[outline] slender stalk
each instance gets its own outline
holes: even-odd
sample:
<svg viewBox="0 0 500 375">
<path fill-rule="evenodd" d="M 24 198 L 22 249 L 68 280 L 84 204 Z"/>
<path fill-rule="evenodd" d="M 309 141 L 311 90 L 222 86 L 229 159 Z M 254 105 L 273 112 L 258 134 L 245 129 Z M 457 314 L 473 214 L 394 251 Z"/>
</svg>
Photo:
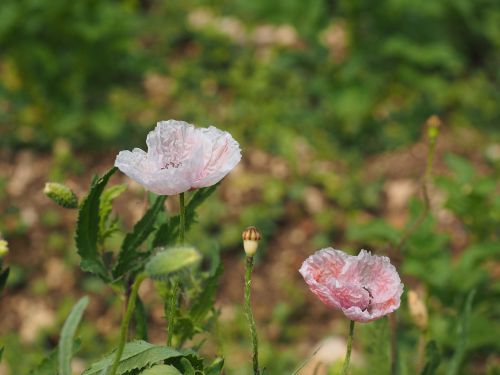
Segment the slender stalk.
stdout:
<svg viewBox="0 0 500 375">
<path fill-rule="evenodd" d="M 347 349 L 345 358 L 341 374 L 343 375 L 347 375 L 348 373 L 349 366 L 352 349 L 352 344 L 354 332 L 354 327 L 355 323 L 352 319 L 350 322 L 348 339 L 347 344 Z"/>
<path fill-rule="evenodd" d="M 123 353 L 124 348 L 127 337 L 129 323 L 132 315 L 134 311 L 139 287 L 142 281 L 145 279 L 146 275 L 144 274 L 139 274 L 136 278 L 132 287 L 132 290 L 130 295 L 126 312 L 120 328 L 120 341 L 112 367 L 108 374 L 109 375 L 115 375 L 119 364 L 120 359 Z"/>
<path fill-rule="evenodd" d="M 179 242 L 180 244 L 184 244 L 185 238 L 185 193 L 183 192 L 184 193 L 180 193 L 179 197 L 180 211 L 179 234 Z"/>
<path fill-rule="evenodd" d="M 168 326 L 167 327 L 167 346 L 172 346 L 173 332 L 176 314 L 175 314 L 177 306 L 179 290 L 179 281 L 175 277 L 173 284 L 170 297 L 166 304 L 168 304 L 166 311 L 166 317 Z"/>
<path fill-rule="evenodd" d="M 397 336 L 397 310 L 388 316 L 389 321 L 391 330 L 390 340 L 391 364 L 391 374 L 394 375 L 397 373 L 398 363 L 398 359 Z"/>
<path fill-rule="evenodd" d="M 256 326 L 252 311 L 250 300 L 251 282 L 251 276 L 253 268 L 253 257 L 247 255 L 246 260 L 245 287 L 244 297 L 245 301 L 245 312 L 247 320 L 249 325 L 252 341 L 252 355 L 253 371 L 254 375 L 260 375 L 258 360 L 258 342 Z"/>
</svg>

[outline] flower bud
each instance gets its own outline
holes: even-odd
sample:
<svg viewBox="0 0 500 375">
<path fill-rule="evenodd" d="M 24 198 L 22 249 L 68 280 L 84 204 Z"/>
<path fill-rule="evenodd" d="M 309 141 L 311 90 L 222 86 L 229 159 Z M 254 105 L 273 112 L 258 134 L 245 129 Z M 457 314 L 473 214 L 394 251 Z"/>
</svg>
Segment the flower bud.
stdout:
<svg viewBox="0 0 500 375">
<path fill-rule="evenodd" d="M 6 240 L 0 239 L 0 259 L 4 257 L 8 252 L 9 251 L 8 246 L 8 244 Z"/>
<path fill-rule="evenodd" d="M 435 142 L 439 134 L 439 128 L 441 127 L 442 123 L 440 119 L 437 115 L 432 115 L 432 116 L 428 118 L 426 122 L 427 128 L 427 134 L 430 141 L 431 142 Z"/>
<path fill-rule="evenodd" d="M 410 290 L 408 293 L 408 304 L 410 315 L 416 326 L 422 330 L 426 330 L 428 325 L 428 314 L 427 309 L 423 301 L 416 291 Z"/>
<path fill-rule="evenodd" d="M 66 186 L 62 184 L 53 182 L 47 182 L 44 189 L 44 194 L 51 199 L 56 203 L 61 206 L 67 208 L 74 209 L 78 207 L 78 199 L 73 191 Z"/>
<path fill-rule="evenodd" d="M 260 233 L 256 227 L 252 226 L 250 226 L 244 231 L 243 231 L 242 235 L 244 250 L 246 254 L 248 257 L 252 257 L 256 252 L 258 247 L 258 243 L 261 238 L 261 237 Z"/>
</svg>

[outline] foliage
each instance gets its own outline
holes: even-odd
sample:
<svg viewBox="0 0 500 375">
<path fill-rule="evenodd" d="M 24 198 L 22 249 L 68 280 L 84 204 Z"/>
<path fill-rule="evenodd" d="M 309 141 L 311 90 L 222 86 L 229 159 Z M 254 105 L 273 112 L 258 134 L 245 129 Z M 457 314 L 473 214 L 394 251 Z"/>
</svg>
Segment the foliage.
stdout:
<svg viewBox="0 0 500 375">
<path fill-rule="evenodd" d="M 63 375 L 71 375 L 71 359 L 73 352 L 73 340 L 84 311 L 89 301 L 87 297 L 83 297 L 73 308 L 65 322 L 61 332 L 61 336 L 59 344 L 58 353 L 59 372 Z"/>
</svg>

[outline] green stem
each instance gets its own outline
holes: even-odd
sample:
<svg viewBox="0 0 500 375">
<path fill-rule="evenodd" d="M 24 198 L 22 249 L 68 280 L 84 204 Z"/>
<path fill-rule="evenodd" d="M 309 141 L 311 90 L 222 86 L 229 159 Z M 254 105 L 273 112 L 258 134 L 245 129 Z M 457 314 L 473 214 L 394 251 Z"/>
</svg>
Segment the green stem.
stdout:
<svg viewBox="0 0 500 375">
<path fill-rule="evenodd" d="M 244 297 L 245 301 L 245 311 L 246 317 L 248 321 L 249 326 L 252 340 L 252 350 L 253 354 L 252 358 L 253 366 L 253 371 L 254 375 L 260 375 L 258 360 L 258 343 L 256 326 L 252 311 L 250 300 L 251 278 L 253 267 L 253 257 L 246 257 L 245 289 Z"/>
<path fill-rule="evenodd" d="M 179 198 L 180 208 L 180 212 L 179 233 L 179 240 L 180 244 L 184 244 L 185 236 L 185 193 L 180 193 Z"/>
<path fill-rule="evenodd" d="M 349 366 L 352 349 L 352 343 L 353 339 L 354 329 L 355 322 L 352 320 L 350 321 L 349 334 L 347 344 L 347 349 L 344 363 L 341 374 L 343 375 L 347 375 L 348 373 Z"/>
<path fill-rule="evenodd" d="M 175 312 L 177 305 L 179 289 L 179 283 L 177 279 L 175 279 L 173 284 L 169 301 L 167 301 L 168 305 L 166 313 L 167 325 L 168 323 L 167 330 L 167 347 L 172 345 L 173 334 L 175 319 Z"/>
<path fill-rule="evenodd" d="M 129 323 L 132 315 L 134 311 L 139 287 L 142 281 L 145 279 L 146 275 L 144 274 L 139 274 L 136 278 L 132 287 L 132 290 L 130 295 L 126 312 L 120 328 L 120 341 L 112 367 L 108 375 L 115 375 L 122 355 L 127 337 Z"/>
</svg>

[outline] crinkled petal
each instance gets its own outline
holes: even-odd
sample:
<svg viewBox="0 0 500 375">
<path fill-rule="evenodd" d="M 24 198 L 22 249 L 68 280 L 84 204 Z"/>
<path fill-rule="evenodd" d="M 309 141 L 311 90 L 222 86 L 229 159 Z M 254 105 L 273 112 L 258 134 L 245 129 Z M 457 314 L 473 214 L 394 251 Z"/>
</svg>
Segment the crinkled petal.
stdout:
<svg viewBox="0 0 500 375">
<path fill-rule="evenodd" d="M 305 260 L 299 271 L 313 293 L 318 296 L 320 300 L 330 307 L 340 309 L 349 319 L 361 322 L 365 322 L 377 319 L 399 308 L 401 295 L 403 291 L 403 285 L 396 270 L 387 257 L 376 256 L 362 249 L 358 256 L 352 256 L 331 248 L 327 248 L 317 252 Z"/>
<path fill-rule="evenodd" d="M 222 131 L 212 126 L 208 128 L 203 128 L 199 130 L 207 140 L 209 147 L 204 154 L 203 160 L 204 164 L 200 174 L 197 176 L 197 180 L 193 183 L 193 188 L 207 187 L 215 184 L 223 178 L 238 164 L 241 159 L 241 151 L 239 145 L 228 132 Z"/>
</svg>

